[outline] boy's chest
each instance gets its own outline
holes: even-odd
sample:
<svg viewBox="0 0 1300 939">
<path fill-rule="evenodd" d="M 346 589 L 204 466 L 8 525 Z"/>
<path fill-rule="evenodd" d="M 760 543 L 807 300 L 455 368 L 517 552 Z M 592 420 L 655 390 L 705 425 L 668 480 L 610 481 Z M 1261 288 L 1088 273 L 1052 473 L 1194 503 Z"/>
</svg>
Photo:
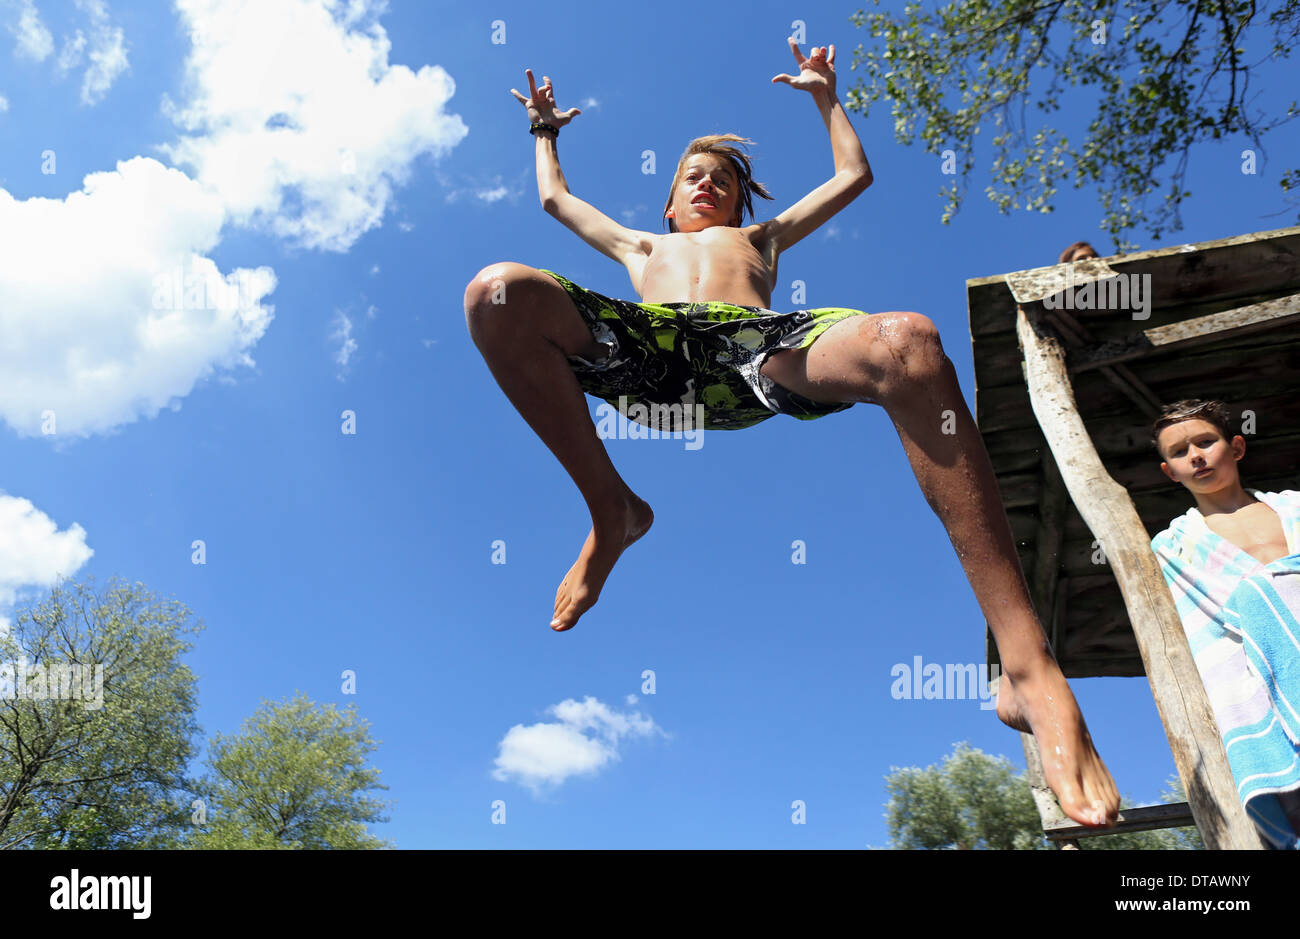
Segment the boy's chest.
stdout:
<svg viewBox="0 0 1300 939">
<path fill-rule="evenodd" d="M 1232 543 L 1249 555 L 1262 563 L 1266 564 L 1291 554 L 1279 514 L 1264 503 L 1256 503 L 1245 507 L 1230 515 L 1217 515 L 1205 520 L 1210 530 Z"/>
</svg>

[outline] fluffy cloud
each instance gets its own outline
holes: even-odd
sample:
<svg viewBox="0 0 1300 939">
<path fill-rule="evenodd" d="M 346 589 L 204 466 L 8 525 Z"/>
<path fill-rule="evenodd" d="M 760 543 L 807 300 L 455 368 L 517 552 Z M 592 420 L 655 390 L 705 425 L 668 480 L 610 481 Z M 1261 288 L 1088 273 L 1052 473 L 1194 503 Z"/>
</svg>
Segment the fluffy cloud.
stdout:
<svg viewBox="0 0 1300 939">
<path fill-rule="evenodd" d="M 187 101 L 169 110 L 186 135 L 164 150 L 180 165 L 193 168 L 195 178 L 218 193 L 235 222 L 261 226 L 304 246 L 342 251 L 381 221 L 395 186 L 405 181 L 418 156 L 447 154 L 468 132 L 462 120 L 444 111 L 455 85 L 443 68 L 425 65 L 416 72 L 405 66 L 387 64 L 391 41 L 373 18 L 380 8 L 354 0 L 177 0 L 193 49 L 187 63 Z"/>
<path fill-rule="evenodd" d="M 619 760 L 618 745 L 624 737 L 640 737 L 664 733 L 653 721 L 637 712 L 622 713 L 588 695 L 582 703 L 570 698 L 549 708 L 547 712 L 557 718 L 554 722 L 512 726 L 500 742 L 493 777 L 499 781 L 515 781 L 535 791 L 546 785 L 558 786 L 571 776 L 595 773 L 611 762 Z"/>
<path fill-rule="evenodd" d="M 375 19 L 384 5 L 360 0 L 177 0 L 191 44 L 179 104 L 164 101 L 182 134 L 161 150 L 191 173 L 140 156 L 85 178 L 82 190 L 61 199 L 15 199 L 0 188 L 0 417 L 22 435 L 78 436 L 104 432 L 173 407 L 206 376 L 254 364 L 249 353 L 271 322 L 273 308 L 263 301 L 277 282 L 269 267 L 221 272 L 209 257 L 226 225 L 260 226 L 304 246 L 342 251 L 383 218 L 395 187 L 406 179 L 419 156 L 445 154 L 468 133 L 460 118 L 444 111 L 455 85 L 441 67 L 388 65 L 389 38 Z M 89 20 L 89 39 L 81 33 L 65 42 L 58 63 L 66 71 L 88 61 L 82 99 L 98 100 L 127 63 L 120 29 L 110 28 L 104 0 L 77 0 Z M 9 28 L 32 57 L 49 56 L 54 44 L 31 3 L 22 0 Z M 345 370 L 356 348 L 351 321 L 337 324 L 338 362 Z"/>
<path fill-rule="evenodd" d="M 94 553 L 86 544 L 86 532 L 78 523 L 63 531 L 59 531 L 56 523 L 27 500 L 0 492 L 0 635 L 7 634 L 12 623 L 4 613 L 11 610 L 23 588 L 48 588 L 54 586 L 59 577 L 73 575 Z"/>
<path fill-rule="evenodd" d="M 215 246 L 226 214 L 219 198 L 180 172 L 148 158 L 138 157 L 118 164 L 116 170 L 86 175 L 82 190 L 60 200 L 41 198 L 18 200 L 0 189 L 0 297 L 0 417 L 22 435 L 87 436 L 142 417 L 151 417 L 189 393 L 197 382 L 215 370 L 254 365 L 248 353 L 272 320 L 272 309 L 261 301 L 276 286 L 270 268 L 239 269 L 223 275 L 205 254 Z"/>
<path fill-rule="evenodd" d="M 53 37 L 42 21 L 32 0 L 16 0 L 10 4 L 11 13 L 6 27 L 15 39 L 15 52 L 18 56 L 41 62 L 53 52 Z"/>
</svg>

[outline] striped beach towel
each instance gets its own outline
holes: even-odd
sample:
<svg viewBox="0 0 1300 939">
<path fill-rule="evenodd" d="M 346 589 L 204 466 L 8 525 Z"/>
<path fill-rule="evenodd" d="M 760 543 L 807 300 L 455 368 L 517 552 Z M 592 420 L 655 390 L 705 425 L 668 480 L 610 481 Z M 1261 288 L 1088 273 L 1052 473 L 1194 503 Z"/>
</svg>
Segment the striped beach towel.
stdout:
<svg viewBox="0 0 1300 939">
<path fill-rule="evenodd" d="M 1290 819 L 1300 816 L 1300 751 L 1288 733 L 1260 671 L 1251 666 L 1239 624 L 1246 614 L 1255 622 L 1254 606 L 1246 611 L 1229 606 L 1235 592 L 1246 579 L 1274 569 L 1285 558 L 1266 566 L 1210 529 L 1194 506 L 1150 542 L 1174 599 L 1228 757 L 1242 802 L 1266 843 L 1274 847 L 1300 849 L 1300 833 Z M 1300 492 L 1289 490 L 1272 494 L 1252 489 L 1252 494 L 1279 514 L 1291 555 L 1300 554 Z M 1245 593 L 1237 597 L 1238 606 L 1244 602 Z"/>
</svg>

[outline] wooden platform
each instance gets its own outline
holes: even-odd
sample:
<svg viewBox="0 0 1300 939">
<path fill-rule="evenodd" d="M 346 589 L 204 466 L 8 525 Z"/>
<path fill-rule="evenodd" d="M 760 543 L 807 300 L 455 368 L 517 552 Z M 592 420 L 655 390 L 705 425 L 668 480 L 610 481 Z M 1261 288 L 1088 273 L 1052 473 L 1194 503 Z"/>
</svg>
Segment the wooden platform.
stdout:
<svg viewBox="0 0 1300 939">
<path fill-rule="evenodd" d="M 1189 804 L 1130 810 L 1116 831 L 1185 825 L 1189 808 L 1208 848 L 1260 848 L 1259 836 L 1241 806 L 1214 719 L 1173 601 L 1149 545 L 1150 539 L 1195 503 L 1183 487 L 1162 475 L 1150 428 L 1162 405 L 1186 398 L 1215 398 L 1227 405 L 1248 449 L 1239 465 L 1243 486 L 1267 490 L 1300 488 L 1300 227 L 1114 257 L 1089 259 L 967 281 L 976 389 L 975 417 L 992 462 L 1033 601 L 1066 677 L 1147 676 Z M 1075 847 L 1078 838 L 1106 834 L 1065 820 L 1046 782 L 1035 738 L 1022 734 L 1029 782 L 1048 838 Z M 985 630 L 988 662 L 1000 661 L 992 633 Z"/>
<path fill-rule="evenodd" d="M 1064 492 L 1030 404 L 1016 332 L 1016 291 L 1063 282 L 1062 272 L 1072 267 L 1081 276 L 1144 275 L 1150 287 L 1148 319 L 1135 319 L 1130 311 L 1083 309 L 1047 311 L 1067 347 L 1067 363 L 1079 412 L 1109 475 L 1129 492 L 1150 537 L 1194 504 L 1184 488 L 1162 475 L 1149 430 L 1159 405 L 1194 396 L 1224 399 L 1238 417 L 1245 409 L 1256 412 L 1256 434 L 1246 436 L 1247 454 L 1239 465 L 1244 485 L 1265 490 L 1300 489 L 1300 258 L 1300 227 L 1208 242 L 969 280 L 967 286 L 976 389 L 976 418 L 992 460 L 1027 577 L 1050 605 L 1039 611 L 1067 677 L 1137 676 L 1145 673 L 1118 587 L 1108 564 L 1099 563 L 1093 536 Z M 986 645 L 990 663 L 999 660 L 990 634 Z"/>
</svg>

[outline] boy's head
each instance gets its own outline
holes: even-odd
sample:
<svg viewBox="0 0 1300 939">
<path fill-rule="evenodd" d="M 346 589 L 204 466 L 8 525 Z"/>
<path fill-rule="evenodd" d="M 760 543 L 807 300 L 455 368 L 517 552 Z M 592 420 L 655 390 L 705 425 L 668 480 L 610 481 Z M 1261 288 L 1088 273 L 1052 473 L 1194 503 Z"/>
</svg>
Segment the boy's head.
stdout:
<svg viewBox="0 0 1300 939">
<path fill-rule="evenodd" d="M 1081 259 L 1090 258 L 1097 258 L 1098 255 L 1094 248 L 1086 241 L 1080 241 L 1074 243 L 1065 249 L 1061 254 L 1057 263 L 1066 263 Z"/>
<path fill-rule="evenodd" d="M 1223 403 L 1215 400 L 1186 399 L 1164 407 L 1152 427 L 1152 442 L 1162 459 L 1161 470 L 1172 480 L 1192 490 L 1215 490 L 1239 484 L 1237 462 L 1245 454 L 1245 440 L 1239 435 L 1234 435 L 1229 411 Z"/>
<path fill-rule="evenodd" d="M 746 212 L 753 217 L 753 194 L 770 200 L 774 198 L 763 185 L 753 180 L 749 155 L 737 147 L 727 146 L 731 142 L 751 145 L 751 140 L 732 134 L 702 136 L 691 141 L 679 161 L 664 211 L 666 222 L 672 232 L 701 230 L 718 225 L 740 227 Z"/>
</svg>

